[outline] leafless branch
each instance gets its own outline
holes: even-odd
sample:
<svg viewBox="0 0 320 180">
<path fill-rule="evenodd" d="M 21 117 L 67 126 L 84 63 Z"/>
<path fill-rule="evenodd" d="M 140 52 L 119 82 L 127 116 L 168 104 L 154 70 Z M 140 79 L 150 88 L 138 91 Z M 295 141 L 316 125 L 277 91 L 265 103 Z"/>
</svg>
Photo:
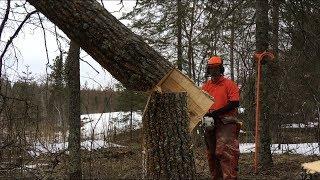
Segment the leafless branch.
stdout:
<svg viewBox="0 0 320 180">
<path fill-rule="evenodd" d="M 0 29 L 0 38 L 1 40 L 1 36 L 5 25 L 8 19 L 9 14 L 10 10 L 10 4 L 11 0 L 7 0 L 7 6 L 5 15 L 3 21 L 1 22 Z"/>
<path fill-rule="evenodd" d="M 99 73 L 99 71 L 94 68 L 90 63 L 81 58 L 79 59 L 84 62 L 90 66 L 91 68 L 97 72 L 98 75 Z"/>
<path fill-rule="evenodd" d="M 101 0 L 101 3 L 104 8 L 105 8 L 105 6 L 103 0 Z"/>
<path fill-rule="evenodd" d="M 0 78 L 2 74 L 2 70 L 3 58 L 9 46 L 12 42 L 15 37 L 17 36 L 24 24 L 30 17 L 32 15 L 36 13 L 38 11 L 36 10 L 34 11 L 33 11 L 26 16 L 25 18 L 21 23 L 17 29 L 14 33 L 10 38 L 6 44 L 6 45 L 0 57 Z"/>
<path fill-rule="evenodd" d="M 124 7 L 123 0 L 120 0 L 119 4 L 118 5 L 122 4 L 121 5 L 121 6 L 119 10 L 113 11 L 109 13 L 120 12 Z"/>
</svg>

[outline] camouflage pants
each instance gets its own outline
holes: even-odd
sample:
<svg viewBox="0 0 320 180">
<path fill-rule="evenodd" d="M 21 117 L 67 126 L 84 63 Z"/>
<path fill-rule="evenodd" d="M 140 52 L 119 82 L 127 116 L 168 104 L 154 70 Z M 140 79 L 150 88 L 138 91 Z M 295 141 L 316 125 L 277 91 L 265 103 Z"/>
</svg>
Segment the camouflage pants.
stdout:
<svg viewBox="0 0 320 180">
<path fill-rule="evenodd" d="M 233 179 L 237 179 L 238 173 L 238 162 L 240 153 L 239 150 L 239 143 L 238 139 L 240 127 L 237 123 L 229 123 L 225 124 L 220 121 L 215 122 L 214 128 L 210 129 L 206 129 L 205 133 L 205 137 L 207 149 L 207 153 L 210 170 L 213 180 L 222 179 L 226 180 Z"/>
</svg>

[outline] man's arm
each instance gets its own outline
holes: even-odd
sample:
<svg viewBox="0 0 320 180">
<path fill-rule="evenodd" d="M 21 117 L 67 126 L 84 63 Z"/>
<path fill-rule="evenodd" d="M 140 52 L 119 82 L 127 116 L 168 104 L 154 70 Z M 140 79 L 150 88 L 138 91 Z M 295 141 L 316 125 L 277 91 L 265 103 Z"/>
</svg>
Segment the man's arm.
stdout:
<svg viewBox="0 0 320 180">
<path fill-rule="evenodd" d="M 239 101 L 229 101 L 227 105 L 217 110 L 212 111 L 204 115 L 207 116 L 215 118 L 219 117 L 219 116 L 232 110 L 239 107 Z"/>
</svg>

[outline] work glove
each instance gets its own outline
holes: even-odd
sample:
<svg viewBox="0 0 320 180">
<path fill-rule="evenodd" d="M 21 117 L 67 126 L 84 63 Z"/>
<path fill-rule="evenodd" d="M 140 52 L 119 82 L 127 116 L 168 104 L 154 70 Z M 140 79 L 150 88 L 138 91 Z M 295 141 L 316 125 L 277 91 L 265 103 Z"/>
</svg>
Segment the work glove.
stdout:
<svg viewBox="0 0 320 180">
<path fill-rule="evenodd" d="M 214 119 L 220 118 L 219 117 L 217 111 L 210 111 L 212 112 L 208 112 L 203 116 L 212 117 Z"/>
</svg>

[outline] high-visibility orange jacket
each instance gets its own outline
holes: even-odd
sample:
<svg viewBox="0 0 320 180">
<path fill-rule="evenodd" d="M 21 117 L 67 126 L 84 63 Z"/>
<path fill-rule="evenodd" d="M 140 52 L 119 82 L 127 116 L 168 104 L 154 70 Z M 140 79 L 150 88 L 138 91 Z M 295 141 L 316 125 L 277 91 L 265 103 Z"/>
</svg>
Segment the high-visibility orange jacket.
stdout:
<svg viewBox="0 0 320 180">
<path fill-rule="evenodd" d="M 211 107 L 209 111 L 217 110 L 227 105 L 229 101 L 239 101 L 240 96 L 239 95 L 239 89 L 237 85 L 233 81 L 222 76 L 217 80 L 215 81 L 209 80 L 203 84 L 202 89 L 205 91 L 214 98 L 214 103 Z M 225 113 L 220 116 L 228 116 L 237 115 L 237 108 L 233 110 Z"/>
</svg>

